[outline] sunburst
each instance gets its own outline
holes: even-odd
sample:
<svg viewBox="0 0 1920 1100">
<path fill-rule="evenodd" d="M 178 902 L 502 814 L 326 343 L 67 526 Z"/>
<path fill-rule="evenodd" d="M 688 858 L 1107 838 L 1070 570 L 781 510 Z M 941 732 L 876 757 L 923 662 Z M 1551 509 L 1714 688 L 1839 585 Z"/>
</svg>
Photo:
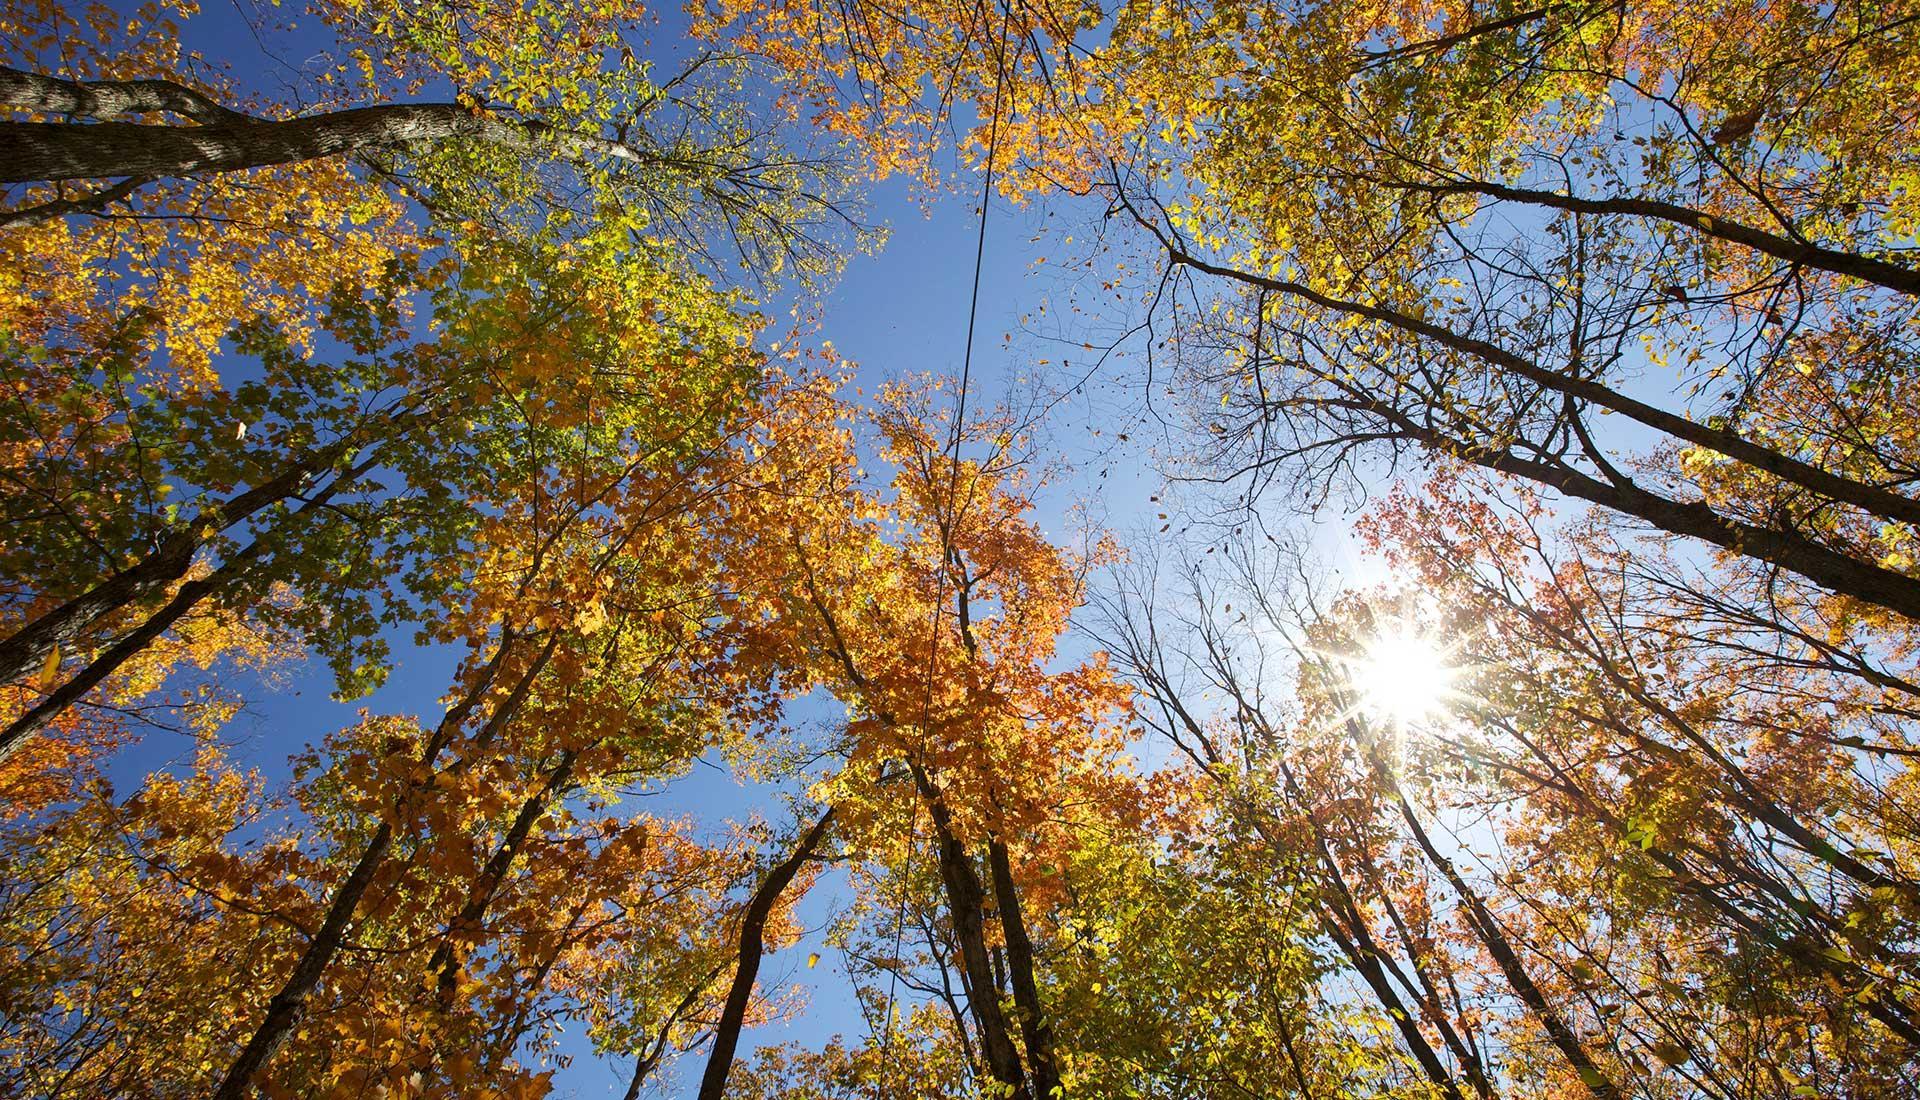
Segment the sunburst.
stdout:
<svg viewBox="0 0 1920 1100">
<path fill-rule="evenodd" d="M 1456 663 L 1456 647 L 1410 624 L 1385 622 L 1377 632 L 1362 641 L 1355 650 L 1333 657 L 1351 705 L 1346 717 L 1359 717 L 1401 733 L 1443 717 L 1465 701 L 1463 677 L 1466 670 Z"/>
</svg>

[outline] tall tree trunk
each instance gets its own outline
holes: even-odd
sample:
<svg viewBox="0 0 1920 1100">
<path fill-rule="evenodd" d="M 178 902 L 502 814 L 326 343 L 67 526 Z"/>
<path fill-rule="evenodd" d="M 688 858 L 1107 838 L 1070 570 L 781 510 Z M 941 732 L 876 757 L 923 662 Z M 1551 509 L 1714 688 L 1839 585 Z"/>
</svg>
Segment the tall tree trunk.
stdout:
<svg viewBox="0 0 1920 1100">
<path fill-rule="evenodd" d="M 186 177 L 266 167 L 481 135 L 489 129 L 484 121 L 456 103 L 380 105 L 274 122 L 227 122 L 189 126 L 136 124 L 123 122 L 71 123 L 0 123 L 0 182 L 19 183 L 126 177 L 156 178 Z"/>
<path fill-rule="evenodd" d="M 335 892 L 320 929 L 309 942 L 291 972 L 269 1002 L 265 1015 L 213 1093 L 213 1100 L 244 1100 L 252 1090 L 252 1083 L 293 1029 L 308 997 L 345 942 L 347 928 L 393 844 L 393 826 L 383 820 L 369 839 L 352 871 Z M 516 638 L 509 634 L 456 706 L 447 712 L 417 758 L 429 768 L 488 692 Z M 552 638 L 489 717 L 482 731 L 498 731 L 520 710 L 553 650 Z"/>
<path fill-rule="evenodd" d="M 1727 881 L 1749 881 L 1739 868 L 1715 853 L 1694 845 L 1693 849 L 1712 865 L 1715 883 L 1703 881 L 1692 866 L 1658 842 L 1642 852 L 1667 871 L 1676 886 L 1728 920 L 1730 924 L 1766 944 L 1810 974 L 1824 977 L 1911 1046 L 1920 1047 L 1920 1026 L 1915 1023 L 1915 1012 L 1903 1002 L 1875 990 L 1878 982 L 1862 979 L 1870 971 L 1845 959 L 1841 943 L 1820 922 L 1810 919 L 1800 927 L 1812 931 L 1812 935 L 1786 934 L 1771 922 L 1758 918 L 1719 892 Z M 1517 738 L 1548 771 L 1553 781 L 1546 785 L 1568 796 L 1585 812 L 1620 837 L 1629 834 L 1629 826 L 1605 806 L 1538 745 L 1524 736 Z M 1779 899 L 1783 894 L 1776 888 L 1762 890 Z M 1807 914 L 1796 909 L 1796 914 L 1806 919 Z"/>
<path fill-rule="evenodd" d="M 1363 738 L 1357 722 L 1350 718 L 1347 725 L 1369 758 L 1377 780 L 1387 789 L 1428 863 L 1441 873 L 1464 906 L 1469 924 L 1512 989 L 1565 1058 L 1587 1089 L 1599 1100 L 1616 1100 L 1621 1094 L 1605 1072 L 1593 1061 L 1577 1034 L 1537 986 L 1501 926 L 1454 865 L 1434 844 L 1386 763 L 1380 757 L 1377 744 Z"/>
<path fill-rule="evenodd" d="M 428 972 L 435 975 L 440 1010 L 444 1012 L 450 1008 L 457 992 L 458 976 L 465 952 L 460 941 L 480 931 L 487 911 L 518 857 L 533 826 L 570 779 L 578 750 L 567 750 L 562 756 L 539 791 L 524 801 L 504 836 L 468 893 L 468 898 L 444 931 L 442 940 L 429 960 Z"/>
<path fill-rule="evenodd" d="M 1890 610 L 1920 622 L 1920 579 L 1855 558 L 1795 532 L 1753 525 L 1720 514 L 1704 503 L 1678 500 L 1647 490 L 1632 482 L 1602 481 L 1568 465 L 1544 462 L 1448 435 L 1420 423 L 1382 401 L 1356 397 L 1349 402 L 1377 416 L 1400 437 L 1470 463 L 1526 479 L 1641 520 L 1662 531 L 1693 538 L 1732 553 L 1785 568 L 1830 591 Z"/>
<path fill-rule="evenodd" d="M 932 820 L 941 875 L 956 940 L 960 948 L 962 967 L 970 988 L 969 1005 L 981 1038 L 981 1045 L 990 1075 L 1009 1089 L 1013 1100 L 1026 1100 L 1029 1096 L 1019 1054 L 1009 1035 L 984 934 L 984 891 L 969 857 L 952 829 L 951 814 L 923 767 L 909 760 L 909 767 Z"/>
<path fill-rule="evenodd" d="M 1480 181 L 1461 180 L 1435 183 L 1387 182 L 1385 187 L 1440 196 L 1469 194 L 1570 212 L 1658 220 L 1758 251 L 1795 265 L 1819 269 L 1873 283 L 1910 295 L 1920 295 L 1920 271 L 1855 253 L 1820 247 L 1795 236 L 1783 236 L 1674 203 L 1628 196 L 1583 197 Z"/>
<path fill-rule="evenodd" d="M 258 538 L 236 552 L 208 575 L 182 584 L 168 602 L 0 732 L 0 763 L 4 762 L 47 725 L 145 649 L 205 599 L 243 575 L 268 545 Z M 376 459 L 371 458 L 334 479 L 325 489 L 306 500 L 294 514 L 301 515 L 323 506 L 336 492 L 374 464 Z"/>
<path fill-rule="evenodd" d="M 1371 936 L 1322 827 L 1307 814 L 1315 843 L 1315 856 L 1331 889 L 1316 899 L 1315 911 L 1322 930 L 1346 957 L 1394 1023 L 1416 1064 L 1447 1100 L 1466 1100 L 1459 1084 L 1421 1029 L 1394 984 L 1395 977 L 1408 989 L 1413 988 L 1396 970 L 1389 975 L 1390 958 Z M 1150 664 L 1146 651 L 1133 655 L 1173 717 L 1206 752 L 1195 757 L 1205 775 L 1227 793 L 1261 837 L 1277 852 L 1289 851 L 1291 846 L 1274 832 L 1263 810 L 1237 791 L 1199 720 L 1184 704 L 1170 682 Z M 1278 769 L 1287 795 L 1298 806 L 1308 805 L 1291 769 L 1283 761 Z"/>
<path fill-rule="evenodd" d="M 674 1026 L 685 1018 L 696 1002 L 720 975 L 722 967 L 715 967 L 700 982 L 689 988 L 678 1004 L 665 1017 L 656 1031 L 651 1046 L 638 1055 L 635 1068 L 623 1096 L 623 1100 L 637 1100 L 649 1076 L 661 1063 Z"/>
<path fill-rule="evenodd" d="M 781 895 L 824 838 L 836 811 L 831 805 L 800 839 L 789 857 L 771 870 L 753 894 L 742 917 L 736 971 L 715 1030 L 715 1038 L 697 1094 L 697 1100 L 722 1100 L 764 949 L 765 925 Z"/>
<path fill-rule="evenodd" d="M 1054 1057 L 1051 1025 L 1043 1013 L 1034 976 L 1033 947 L 1024 920 L 1021 904 L 1013 877 L 1007 847 L 996 838 L 989 838 L 988 849 L 991 877 L 1007 952 L 1008 966 L 1036 1100 L 1057 1100 L 1064 1095 Z"/>
<path fill-rule="evenodd" d="M 1415 994 L 1428 1021 L 1437 1031 L 1478 1095 L 1490 1099 L 1495 1093 L 1477 1049 L 1471 1041 L 1471 1032 L 1465 1034 L 1455 1027 L 1430 966 L 1398 906 L 1394 902 L 1390 892 L 1382 891 L 1376 899 L 1403 943 L 1410 969 L 1419 984 Z M 1456 989 L 1455 1004 L 1460 1003 Z"/>
<path fill-rule="evenodd" d="M 1414 1010 L 1410 1010 L 1393 983 L 1396 977 L 1410 991 L 1413 986 L 1395 969 L 1390 975 L 1391 956 L 1374 940 L 1321 825 L 1308 817 L 1314 836 L 1317 858 L 1332 889 L 1318 907 L 1321 926 L 1358 972 L 1395 1025 L 1412 1056 L 1431 1082 L 1450 1100 L 1465 1100 L 1458 1082 L 1419 1027 Z M 1277 851 L 1286 851 L 1256 808 L 1249 807 L 1255 828 Z M 1280 771 L 1290 797 L 1299 805 L 1307 805 L 1290 769 L 1283 765 Z M 1219 781 L 1221 777 L 1210 769 L 1208 774 Z"/>
</svg>

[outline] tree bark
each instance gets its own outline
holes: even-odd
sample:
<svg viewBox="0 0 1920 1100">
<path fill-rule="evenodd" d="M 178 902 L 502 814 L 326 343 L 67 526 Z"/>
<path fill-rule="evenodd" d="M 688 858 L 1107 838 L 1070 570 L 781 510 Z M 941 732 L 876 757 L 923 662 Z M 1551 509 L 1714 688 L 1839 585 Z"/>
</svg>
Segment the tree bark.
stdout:
<svg viewBox="0 0 1920 1100">
<path fill-rule="evenodd" d="M 715 1037 L 697 1094 L 697 1100 L 722 1100 L 763 953 L 765 925 L 780 897 L 825 836 L 836 810 L 830 806 L 802 837 L 789 857 L 771 870 L 753 894 L 742 917 L 736 971 L 715 1030 Z"/>
<path fill-rule="evenodd" d="M 998 839 L 989 839 L 988 850 L 992 882 L 1007 952 L 1008 967 L 1036 1100 L 1060 1100 L 1064 1093 L 1054 1058 L 1052 1030 L 1040 1004 L 1033 966 L 1033 946 L 1026 927 L 1007 849 Z"/>
<path fill-rule="evenodd" d="M 1420 1068 L 1449 1100 L 1465 1100 L 1458 1083 L 1420 1029 L 1415 1017 L 1392 984 L 1386 968 L 1390 956 L 1373 939 L 1328 840 L 1318 823 L 1308 819 L 1315 838 L 1317 860 L 1326 874 L 1333 896 L 1318 906 L 1321 926 L 1359 973 L 1395 1025 Z M 1255 807 L 1251 816 L 1255 828 L 1278 851 L 1285 850 Z M 1306 805 L 1289 768 L 1282 766 L 1281 774 L 1289 794 L 1299 804 Z M 1220 775 L 1209 768 L 1207 774 L 1219 782 Z"/>
<path fill-rule="evenodd" d="M 144 124 L 113 121 L 84 123 L 0 122 L 0 183 L 20 183 L 134 177 L 147 179 L 195 176 L 260 168 L 354 154 L 468 140 L 574 158 L 592 157 L 657 164 L 662 158 L 630 143 L 448 102 L 359 107 L 277 121 L 225 114 L 199 125 Z"/>
<path fill-rule="evenodd" d="M 84 124 L 0 122 L 0 182 L 44 182 L 134 176 L 148 178 L 185 177 L 258 168 L 480 135 L 487 127 L 459 105 L 448 103 L 358 108 L 278 122 L 217 123 L 197 126 L 150 125 L 114 122 Z"/>
<path fill-rule="evenodd" d="M 232 555 L 208 575 L 182 584 L 167 603 L 0 732 L 0 764 L 10 758 L 23 744 L 157 639 L 211 594 L 242 575 L 263 552 L 266 544 L 258 538 Z M 26 651 L 50 652 L 60 639 L 78 636 L 81 626 L 74 625 L 91 613 L 89 622 L 163 583 L 163 573 L 172 559 L 154 565 L 150 573 L 140 574 L 140 567 L 121 575 L 139 574 L 131 589 L 111 581 L 80 599 L 81 611 L 67 613 L 73 601 L 28 629 L 51 623 L 23 644 Z M 376 461 L 370 458 L 353 470 L 347 471 L 301 505 L 300 514 L 318 508 Z M 87 603 L 104 588 L 121 598 L 121 605 L 108 605 L 104 596 Z M 190 562 L 197 540 L 190 544 L 181 572 Z M 255 504 L 256 509 L 268 502 L 263 500 Z"/>
<path fill-rule="evenodd" d="M 1791 530 L 1760 526 L 1724 515 L 1703 502 L 1678 500 L 1645 489 L 1609 469 L 1610 480 L 1600 480 L 1563 461 L 1528 458 L 1508 447 L 1462 438 L 1416 420 L 1410 412 L 1356 386 L 1343 386 L 1344 397 L 1303 398 L 1301 402 L 1373 416 L 1382 424 L 1378 434 L 1349 433 L 1349 438 L 1402 439 L 1467 462 L 1524 478 L 1643 521 L 1667 533 L 1690 537 L 1745 557 L 1773 564 L 1805 577 L 1821 587 L 1920 620 L 1920 579 L 1855 558 Z M 1892 516 L 1920 506 L 1909 499 L 1815 470 L 1819 477 L 1782 477 L 1830 499 L 1891 497 L 1905 504 L 1879 508 L 1876 514 Z M 1852 487 L 1843 494 L 1808 488 L 1823 478 L 1841 481 Z"/>
<path fill-rule="evenodd" d="M 1009 1089 L 1012 1100 L 1026 1100 L 1029 1096 L 1018 1052 L 1010 1038 L 984 934 L 984 891 L 975 871 L 951 825 L 951 815 L 923 767 L 910 760 L 909 767 L 932 818 L 942 879 L 955 936 L 961 950 L 962 966 L 970 987 L 969 1005 L 981 1036 L 981 1045 L 990 1075 Z"/>
<path fill-rule="evenodd" d="M 440 943 L 429 960 L 428 971 L 436 976 L 436 988 L 443 1013 L 451 1007 L 457 989 L 459 973 L 464 953 L 458 941 L 478 931 L 492 902 L 515 862 L 534 824 L 571 777 L 578 750 L 567 750 L 562 756 L 539 791 L 524 801 L 507 831 L 474 884 L 465 903 L 447 927 Z"/>
<path fill-rule="evenodd" d="M 1323 402 L 1376 417 L 1383 425 L 1381 438 L 1400 438 L 1475 465 L 1521 477 L 1641 520 L 1662 531 L 1697 539 L 1738 555 L 1773 564 L 1800 575 L 1833 592 L 1873 604 L 1920 621 L 1920 579 L 1862 561 L 1793 532 L 1758 526 L 1722 515 L 1704 503 L 1678 500 L 1643 489 L 1630 481 L 1601 481 L 1571 466 L 1524 457 L 1505 447 L 1494 447 L 1453 436 L 1413 420 L 1406 411 L 1352 388 L 1344 399 Z"/>
<path fill-rule="evenodd" d="M 123 114 L 168 112 L 208 122 L 248 122 L 251 117 L 220 104 L 201 92 L 175 82 L 156 79 L 78 81 L 0 66 L 0 105 L 45 114 L 62 114 L 104 119 Z"/>
</svg>

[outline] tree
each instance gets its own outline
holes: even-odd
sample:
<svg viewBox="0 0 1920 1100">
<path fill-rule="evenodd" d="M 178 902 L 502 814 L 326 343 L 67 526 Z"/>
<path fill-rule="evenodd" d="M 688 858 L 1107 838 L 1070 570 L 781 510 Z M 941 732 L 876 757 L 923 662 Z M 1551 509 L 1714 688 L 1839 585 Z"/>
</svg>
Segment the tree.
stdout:
<svg viewBox="0 0 1920 1100">
<path fill-rule="evenodd" d="M 948 997 L 960 1043 L 991 1086 L 1014 1095 L 1051 1096 L 1064 1079 L 1037 963 L 1045 916 L 1028 907 L 1039 865 L 1078 842 L 1056 824 L 1063 807 L 1081 806 L 1093 817 L 1124 823 L 1138 813 L 1140 791 L 1116 765 L 1121 695 L 1098 658 L 1055 673 L 1045 669 L 1079 591 L 1073 564 L 1024 518 L 1015 426 L 1000 417 L 952 429 L 932 411 L 931 389 L 888 388 L 873 419 L 881 456 L 895 471 L 888 496 L 862 486 L 850 428 L 823 397 L 805 395 L 783 414 L 778 446 L 769 444 L 749 474 L 754 491 L 740 498 L 734 542 L 723 550 L 731 574 L 741 579 L 739 657 L 743 670 L 789 696 L 825 687 L 849 709 L 842 764 L 815 784 L 815 796 L 832 802 L 845 842 L 894 868 L 925 858 L 936 870 L 943 931 L 959 961 L 959 984 Z M 987 449 L 984 461 L 959 456 L 968 442 Z"/>
<path fill-rule="evenodd" d="M 157 5 L 105 22 L 45 0 L 0 12 L 0 42 L 17 67 L 0 74 L 0 96 L 17 116 L 0 124 L 17 182 L 69 179 L 54 163 L 193 146 L 197 151 L 175 164 L 88 163 L 120 183 L 76 198 L 64 185 L 29 188 L 5 231 L 10 251 L 0 347 L 8 382 L 4 443 L 16 476 L 7 487 L 9 590 L 0 677 L 17 684 L 36 671 L 51 693 L 9 716 L 0 753 L 10 752 L 215 596 L 246 616 L 288 614 L 334 664 L 343 692 L 358 694 L 383 675 L 373 628 L 410 615 L 384 578 L 431 579 L 405 564 L 410 553 L 446 554 L 461 538 L 446 502 L 448 473 L 471 469 L 462 434 L 513 403 L 495 374 L 503 352 L 513 384 L 532 388 L 561 365 L 525 353 L 533 326 L 565 323 L 567 352 L 602 364 L 628 356 L 668 363 L 675 340 L 711 341 L 713 362 L 752 325 L 698 273 L 730 249 L 764 281 L 788 266 L 810 277 L 833 265 L 835 229 L 858 229 L 840 204 L 831 160 L 780 151 L 775 135 L 712 74 L 726 65 L 708 57 L 660 87 L 623 42 L 640 11 L 442 13 L 351 4 L 317 8 L 341 63 L 313 78 L 318 112 L 282 120 L 287 107 L 251 98 L 177 43 L 184 9 Z M 499 127 L 552 136 L 559 120 L 621 134 L 498 146 Z M 399 102 L 440 81 L 458 89 L 453 103 Z M 439 347 L 409 346 L 416 311 L 439 333 Z M 277 612 L 264 593 L 289 583 L 300 595 Z M 89 655 L 56 687 L 63 662 Z M 555 155 L 535 165 L 533 143 Z"/>
<path fill-rule="evenodd" d="M 1272 846 L 1259 858 L 1305 876 L 1323 915 L 1296 937 L 1335 946 L 1345 988 L 1364 988 L 1399 1027 L 1403 1059 L 1422 1066 L 1443 1095 L 1567 1088 L 1733 1096 L 1754 1088 L 1900 1090 L 1911 1052 L 1905 820 L 1884 770 L 1906 739 L 1890 732 L 1887 688 L 1852 669 L 1774 656 L 1729 621 L 1703 618 L 1678 582 L 1689 573 L 1597 524 L 1562 534 L 1538 502 L 1517 504 L 1465 474 L 1383 502 L 1370 530 L 1402 572 L 1404 593 L 1362 593 L 1317 606 L 1287 560 L 1229 538 L 1225 566 L 1200 571 L 1149 598 L 1137 582 L 1111 602 L 1106 636 L 1147 695 L 1141 710 L 1206 770 Z M 1448 692 L 1417 720 L 1381 706 L 1382 682 L 1416 675 L 1396 638 L 1422 637 L 1448 669 Z"/>
<path fill-rule="evenodd" d="M 607 809 L 620 786 L 676 773 L 714 742 L 743 735 L 746 721 L 701 671 L 721 659 L 713 626 L 720 576 L 698 549 L 745 413 L 717 417 L 689 401 L 617 402 L 605 388 L 560 386 L 546 374 L 551 404 L 508 385 L 518 417 L 471 445 L 517 463 L 473 463 L 464 473 L 484 546 L 420 566 L 440 578 L 431 617 L 438 635 L 468 651 L 444 716 L 428 727 L 401 716 L 371 716 L 305 756 L 291 802 L 267 805 L 293 822 L 258 848 L 229 837 L 245 824 L 248 781 L 210 759 L 195 782 L 233 790 L 232 798 L 179 794 L 208 804 L 186 822 L 164 776 L 128 804 L 96 789 L 49 818 L 18 818 L 24 902 L 13 942 L 30 958 L 33 919 L 84 930 L 59 961 L 110 1001 L 136 1001 L 141 994 L 98 970 L 114 965 L 138 984 L 166 965 L 119 941 L 183 938 L 207 945 L 192 963 L 209 975 L 178 1011 L 63 1043 L 57 1002 L 20 1018 L 20 1081 L 27 1090 L 115 1091 L 125 1079 L 232 1095 L 325 1094 L 362 1088 L 543 1090 L 522 1056 L 552 1043 L 554 1001 L 595 1017 L 610 1044 L 664 1027 L 705 1003 L 701 974 L 733 949 L 717 934 L 743 864 L 737 849 L 712 851 L 686 838 L 684 827 Z M 74 886 L 122 844 L 131 856 L 116 890 L 103 894 Z M 71 865 L 64 862 L 104 830 L 125 837 Z M 155 1051 L 196 1049 L 197 1059 L 156 1065 Z M 121 923 L 143 912 L 160 922 L 152 934 Z M 30 973 L 13 975 L 37 999 L 46 981 Z M 668 996 L 683 1006 L 662 1020 L 653 1015 Z M 716 350 L 727 363 L 744 350 L 731 343 Z"/>
<path fill-rule="evenodd" d="M 724 298 L 666 268 L 641 268 L 615 252 L 571 247 L 533 256 L 502 254 L 499 268 L 471 267 L 434 287 L 435 343 L 413 343 L 392 296 L 338 298 L 328 328 L 359 357 L 338 365 L 311 362 L 278 333 L 256 327 L 239 345 L 262 363 L 263 378 L 208 402 L 189 395 L 173 400 L 130 379 L 72 380 L 69 387 L 106 410 L 78 432 L 100 476 L 77 476 L 70 455 L 26 466 L 16 480 L 15 598 L 26 620 L 0 647 L 11 670 L 50 668 L 66 653 L 98 652 L 7 726 L 5 747 L 17 746 L 204 602 L 296 629 L 332 660 L 342 692 L 357 695 L 382 677 L 378 625 L 424 619 L 445 587 L 472 584 L 481 547 L 495 541 L 500 518 L 522 509 L 542 523 L 548 511 L 595 507 L 647 463 L 698 453 L 746 393 L 754 358 L 742 347 L 744 322 Z M 36 411 L 23 401 L 15 407 L 27 422 Z"/>
<path fill-rule="evenodd" d="M 1911 353 L 1909 320 L 1920 281 L 1899 250 L 1913 211 L 1894 183 L 1911 133 L 1903 83 L 1912 23 L 1898 11 L 1794 5 L 1717 19 L 1574 3 L 1483 12 L 1448 3 L 1395 12 L 1331 1 L 1123 10 L 1095 43 L 1082 15 L 1039 5 L 1005 5 L 996 33 L 990 12 L 921 6 L 885 16 L 854 5 L 816 19 L 758 5 L 717 24 L 828 90 L 845 77 L 840 118 L 881 145 L 926 112 L 913 88 L 862 80 L 867 72 L 905 73 L 974 97 L 994 158 L 1008 192 L 1094 191 L 1145 231 L 1177 279 L 1203 273 L 1230 281 L 1224 310 L 1174 317 L 1210 456 L 1227 470 L 1264 469 L 1312 483 L 1399 446 L 1465 458 L 1805 578 L 1829 591 L 1910 617 L 1920 614 L 1920 589 L 1904 564 L 1920 506 L 1907 489 L 1913 465 L 1907 432 L 1876 415 Z M 1655 432 L 1651 461 L 1634 457 L 1593 421 L 1609 415 L 1634 422 L 1636 444 Z M 1688 398 L 1667 403 L 1639 394 L 1638 375 Z M 1824 138 L 1838 130 L 1884 135 L 1875 147 Z M 1161 289 L 1151 299 L 1161 309 L 1183 300 Z M 1821 74 L 1789 85 L 1787 68 Z"/>
</svg>

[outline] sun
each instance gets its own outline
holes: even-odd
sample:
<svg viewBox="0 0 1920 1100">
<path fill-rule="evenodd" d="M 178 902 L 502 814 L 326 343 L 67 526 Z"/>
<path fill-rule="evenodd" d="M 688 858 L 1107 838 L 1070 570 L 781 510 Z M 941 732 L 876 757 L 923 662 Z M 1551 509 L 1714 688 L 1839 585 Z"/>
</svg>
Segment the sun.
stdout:
<svg viewBox="0 0 1920 1100">
<path fill-rule="evenodd" d="M 1457 670 L 1451 665 L 1448 652 L 1436 639 L 1403 628 L 1384 633 L 1367 642 L 1358 656 L 1348 661 L 1347 680 L 1357 696 L 1358 709 L 1377 719 L 1403 729 L 1442 714 L 1456 694 L 1455 683 Z"/>
</svg>

